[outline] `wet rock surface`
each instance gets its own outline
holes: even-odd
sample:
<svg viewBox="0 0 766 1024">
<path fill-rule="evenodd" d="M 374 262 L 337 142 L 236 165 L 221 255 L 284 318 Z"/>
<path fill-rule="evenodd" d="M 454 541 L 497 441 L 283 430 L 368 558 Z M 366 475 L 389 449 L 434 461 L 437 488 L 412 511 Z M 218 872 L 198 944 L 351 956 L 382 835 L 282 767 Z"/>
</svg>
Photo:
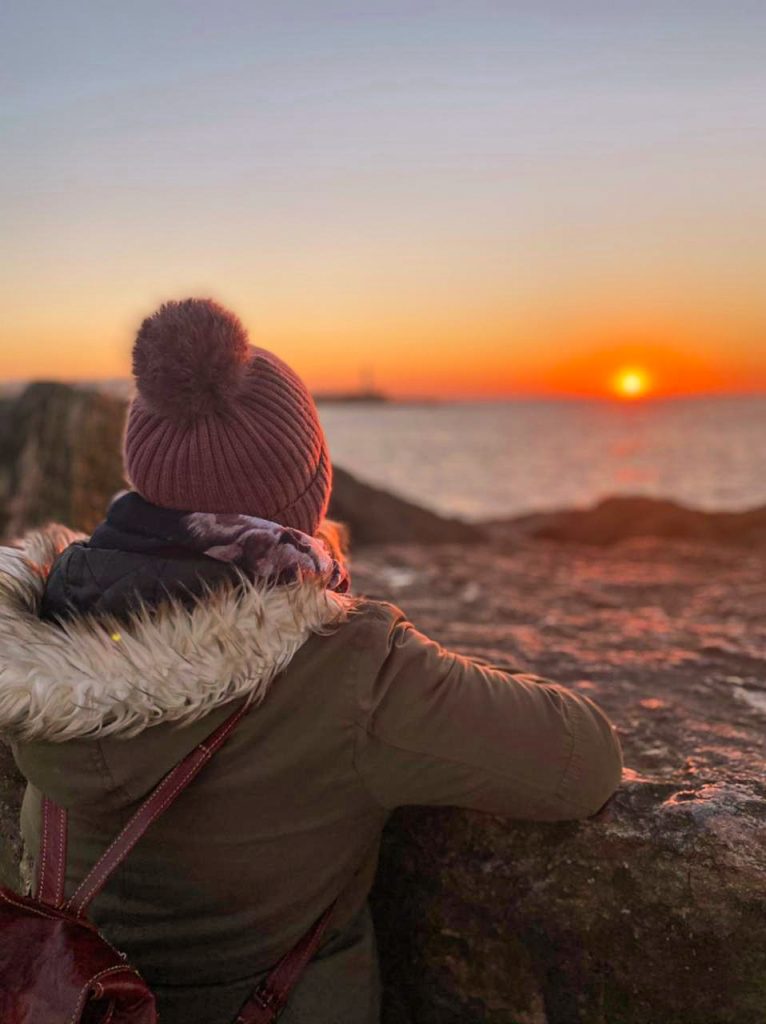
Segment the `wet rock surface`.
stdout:
<svg viewBox="0 0 766 1024">
<path fill-rule="evenodd" d="M 762 1024 L 766 1016 L 766 561 L 762 553 L 677 542 L 638 539 L 606 550 L 526 541 L 509 550 L 370 548 L 354 565 L 355 588 L 400 604 L 419 627 L 451 647 L 565 683 L 595 699 L 609 712 L 621 735 L 627 767 L 623 786 L 599 816 L 586 822 L 547 824 L 515 823 L 454 810 L 408 809 L 395 814 L 387 831 L 374 900 L 387 994 L 386 1024 L 511 1024 Z"/>
</svg>

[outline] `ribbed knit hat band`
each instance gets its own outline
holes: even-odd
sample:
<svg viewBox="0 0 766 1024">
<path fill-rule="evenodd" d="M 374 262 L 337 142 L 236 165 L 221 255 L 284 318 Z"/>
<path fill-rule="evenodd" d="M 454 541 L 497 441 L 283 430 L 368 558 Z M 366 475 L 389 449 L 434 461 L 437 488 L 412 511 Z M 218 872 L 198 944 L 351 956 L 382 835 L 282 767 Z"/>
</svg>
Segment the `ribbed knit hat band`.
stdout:
<svg viewBox="0 0 766 1024">
<path fill-rule="evenodd" d="M 162 507 L 187 511 L 250 514 L 314 534 L 326 512 L 331 486 L 331 468 L 325 439 L 314 402 L 302 381 L 287 365 L 270 352 L 249 345 L 244 327 L 233 314 L 208 299 L 166 303 L 141 325 L 132 354 L 138 394 L 130 406 L 124 442 L 125 469 L 132 486 L 149 501 Z"/>
</svg>

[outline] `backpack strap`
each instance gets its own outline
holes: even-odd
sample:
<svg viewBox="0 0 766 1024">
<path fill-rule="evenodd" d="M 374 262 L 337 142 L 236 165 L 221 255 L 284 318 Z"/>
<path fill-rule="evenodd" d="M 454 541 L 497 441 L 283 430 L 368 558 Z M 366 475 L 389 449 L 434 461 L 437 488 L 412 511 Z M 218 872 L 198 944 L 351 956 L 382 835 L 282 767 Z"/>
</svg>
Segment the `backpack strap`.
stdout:
<svg viewBox="0 0 766 1024">
<path fill-rule="evenodd" d="M 239 1013 L 234 1024 L 274 1024 L 286 1006 L 289 994 L 306 967 L 318 950 L 335 907 L 334 902 L 289 952 L 283 957 L 249 996 Z"/>
<path fill-rule="evenodd" d="M 43 796 L 43 820 L 37 898 L 80 916 L 84 915 L 89 905 L 150 826 L 173 802 L 225 742 L 250 707 L 246 701 L 212 733 L 169 772 L 140 806 L 68 900 L 64 900 L 67 848 L 67 811 Z M 287 952 L 248 998 L 240 1011 L 235 1024 L 274 1024 L 284 1009 L 290 992 L 305 968 L 318 951 L 335 907 L 334 902 L 291 950 Z"/>
<path fill-rule="evenodd" d="M 249 705 L 245 702 L 211 734 L 170 771 L 141 805 L 80 884 L 65 905 L 66 910 L 82 917 L 91 902 L 103 888 L 111 876 L 151 825 L 173 802 L 220 748 L 249 709 Z M 38 898 L 57 906 L 63 904 L 66 855 L 67 812 L 45 797 L 43 803 L 43 839 L 41 847 Z"/>
<path fill-rule="evenodd" d="M 60 907 L 64 900 L 65 871 L 67 855 L 67 811 L 43 796 L 40 852 L 36 892 L 36 898 L 56 907 Z"/>
</svg>

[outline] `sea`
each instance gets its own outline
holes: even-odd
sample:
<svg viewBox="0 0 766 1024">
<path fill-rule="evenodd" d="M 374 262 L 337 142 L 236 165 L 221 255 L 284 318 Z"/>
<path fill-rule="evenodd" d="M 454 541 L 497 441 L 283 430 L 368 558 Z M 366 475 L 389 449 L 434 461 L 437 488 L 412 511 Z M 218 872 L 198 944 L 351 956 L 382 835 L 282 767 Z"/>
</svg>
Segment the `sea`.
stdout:
<svg viewBox="0 0 766 1024">
<path fill-rule="evenodd" d="M 766 396 L 735 396 L 631 401 L 585 400 L 525 400 L 462 402 L 328 402 L 318 406 L 334 461 L 360 478 L 440 512 L 475 521 L 564 508 L 585 508 L 611 495 L 646 495 L 670 499 L 705 510 L 739 510 L 766 504 Z"/>
</svg>

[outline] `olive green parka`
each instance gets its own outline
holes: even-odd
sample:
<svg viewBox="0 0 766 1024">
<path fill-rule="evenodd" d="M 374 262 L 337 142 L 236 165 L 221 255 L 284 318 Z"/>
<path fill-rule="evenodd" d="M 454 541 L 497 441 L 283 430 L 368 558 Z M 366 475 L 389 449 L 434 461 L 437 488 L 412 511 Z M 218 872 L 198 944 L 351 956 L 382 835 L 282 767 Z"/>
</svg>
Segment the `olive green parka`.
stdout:
<svg viewBox="0 0 766 1024">
<path fill-rule="evenodd" d="M 326 943 L 293 993 L 283 1024 L 372 1024 L 378 1017 L 379 998 L 374 938 L 367 906 L 383 827 L 394 808 L 412 804 L 452 805 L 523 820 L 550 821 L 588 817 L 600 809 L 619 783 L 622 763 L 619 739 L 605 715 L 591 700 L 551 682 L 460 656 L 425 637 L 391 604 L 345 598 L 306 582 L 267 589 L 255 585 L 218 588 L 189 608 L 173 602 L 140 612 L 126 623 L 86 615 L 60 624 L 41 620 L 38 612 L 49 566 L 74 537 L 60 528 L 29 536 L 23 548 L 0 548 L 0 735 L 11 741 L 18 765 L 29 782 L 22 813 L 23 837 L 32 861 L 38 853 L 41 792 L 69 809 L 70 835 L 67 892 L 72 890 L 137 806 L 169 769 L 229 715 L 236 701 L 252 699 L 252 708 L 222 750 L 141 841 L 92 907 L 92 918 L 141 971 L 158 995 L 163 1024 L 229 1024 L 252 986 L 334 900 L 337 905 Z"/>
</svg>

